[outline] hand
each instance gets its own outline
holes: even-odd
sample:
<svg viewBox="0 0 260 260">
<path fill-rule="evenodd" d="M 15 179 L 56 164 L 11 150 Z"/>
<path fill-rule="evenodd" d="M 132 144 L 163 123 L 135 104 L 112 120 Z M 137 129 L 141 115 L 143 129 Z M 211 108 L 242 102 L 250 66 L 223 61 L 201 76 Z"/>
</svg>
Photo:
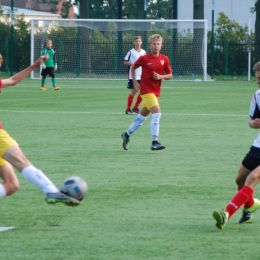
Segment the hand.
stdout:
<svg viewBox="0 0 260 260">
<path fill-rule="evenodd" d="M 46 69 L 46 66 L 44 62 L 42 65 L 42 69 Z"/>
<path fill-rule="evenodd" d="M 161 75 L 157 74 L 159 73 L 153 72 L 153 78 L 156 80 L 160 80 L 161 78 L 162 80 Z"/>
<path fill-rule="evenodd" d="M 57 71 L 58 67 L 56 63 L 54 67 L 55 71 Z"/>
<path fill-rule="evenodd" d="M 250 119 L 249 124 L 251 128 L 258 129 L 260 128 L 260 119 L 258 118 L 254 118 L 256 119 Z"/>
<path fill-rule="evenodd" d="M 138 93 L 140 90 L 140 84 L 137 82 L 132 83 L 134 84 L 134 88 Z"/>
<path fill-rule="evenodd" d="M 40 56 L 40 58 L 34 63 L 38 66 L 39 66 L 43 63 L 45 63 L 43 62 L 49 59 L 49 55 L 47 54 L 44 55 Z"/>
</svg>

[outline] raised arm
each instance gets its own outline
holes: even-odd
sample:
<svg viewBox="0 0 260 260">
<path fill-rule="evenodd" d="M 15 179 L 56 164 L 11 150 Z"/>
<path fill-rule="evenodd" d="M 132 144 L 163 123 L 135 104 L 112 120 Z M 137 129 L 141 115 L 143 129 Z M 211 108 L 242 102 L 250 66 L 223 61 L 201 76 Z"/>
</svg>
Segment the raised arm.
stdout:
<svg viewBox="0 0 260 260">
<path fill-rule="evenodd" d="M 9 78 L 1 80 L 2 84 L 0 86 L 0 92 L 2 87 L 3 88 L 16 85 L 18 83 L 27 76 L 28 76 L 30 72 L 31 72 L 42 64 L 44 61 L 49 59 L 49 55 L 46 54 L 46 55 L 41 56 L 36 62 L 22 71 Z"/>
</svg>

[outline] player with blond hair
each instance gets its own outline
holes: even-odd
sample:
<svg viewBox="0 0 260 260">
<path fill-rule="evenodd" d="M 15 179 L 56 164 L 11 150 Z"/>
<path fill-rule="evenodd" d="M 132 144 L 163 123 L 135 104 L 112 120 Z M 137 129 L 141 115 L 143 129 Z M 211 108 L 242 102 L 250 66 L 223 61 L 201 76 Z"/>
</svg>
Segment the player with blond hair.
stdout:
<svg viewBox="0 0 260 260">
<path fill-rule="evenodd" d="M 25 178 L 36 186 L 43 191 L 46 195 L 46 199 L 47 203 L 51 203 L 62 202 L 68 205 L 74 206 L 79 204 L 79 201 L 66 195 L 59 191 L 57 187 L 53 184 L 43 172 L 35 167 L 26 157 L 22 151 L 19 147 L 16 141 L 9 135 L 7 131 L 3 129 L 1 122 L 0 124 L 0 177 L 3 181 L 0 185 L 0 198 L 12 195 L 19 189 L 19 182 L 17 177 L 14 171 L 13 167 L 17 169 Z M 6 79 L 0 79 L 0 93 L 3 87 L 4 88 L 15 85 L 28 75 L 32 71 L 38 67 L 50 57 L 47 55 L 43 55 L 33 64 L 27 68 L 11 77 Z"/>
<path fill-rule="evenodd" d="M 150 125 L 152 140 L 151 150 L 161 150 L 165 148 L 165 146 L 161 145 L 158 140 L 159 134 L 159 124 L 161 116 L 161 111 L 160 106 L 158 102 L 158 98 L 160 97 L 162 80 L 168 80 L 172 79 L 172 69 L 168 57 L 160 53 L 162 46 L 163 38 L 159 34 L 155 34 L 150 36 L 148 41 L 150 50 L 150 53 L 140 57 L 131 67 L 131 71 L 133 78 L 133 82 L 135 90 L 140 92 L 141 97 L 143 101 L 142 106 L 140 112 L 134 120 L 126 132 L 122 133 L 123 144 L 123 148 L 128 151 L 129 145 L 130 137 L 143 123 L 146 119 L 149 114 L 152 114 Z M 136 69 L 142 66 L 142 72 L 140 85 L 136 78 Z"/>
</svg>

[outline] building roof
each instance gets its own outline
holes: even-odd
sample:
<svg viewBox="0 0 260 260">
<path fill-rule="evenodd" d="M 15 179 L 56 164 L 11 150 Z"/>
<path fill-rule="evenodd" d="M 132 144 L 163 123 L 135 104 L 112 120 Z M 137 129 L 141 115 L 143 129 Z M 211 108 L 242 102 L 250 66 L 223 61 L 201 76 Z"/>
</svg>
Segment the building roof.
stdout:
<svg viewBox="0 0 260 260">
<path fill-rule="evenodd" d="M 27 16 L 32 17 L 54 18 L 60 18 L 60 16 L 59 14 L 55 14 L 46 12 L 43 12 L 31 10 L 20 8 L 14 8 L 14 15 L 23 15 L 29 17 Z M 1 6 L 2 10 L 3 8 L 4 13 L 8 13 L 11 12 L 11 7 L 9 6 Z"/>
<path fill-rule="evenodd" d="M 32 10 L 39 11 L 51 12 L 51 9 L 55 9 L 56 7 L 56 5 L 54 4 L 40 4 L 35 0 L 21 0 L 17 1 L 14 1 L 14 7 L 17 8 L 25 8 L 28 3 L 29 2 L 32 8 Z M 11 7 L 11 1 L 9 0 L 0 0 L 2 6 L 7 6 Z"/>
</svg>

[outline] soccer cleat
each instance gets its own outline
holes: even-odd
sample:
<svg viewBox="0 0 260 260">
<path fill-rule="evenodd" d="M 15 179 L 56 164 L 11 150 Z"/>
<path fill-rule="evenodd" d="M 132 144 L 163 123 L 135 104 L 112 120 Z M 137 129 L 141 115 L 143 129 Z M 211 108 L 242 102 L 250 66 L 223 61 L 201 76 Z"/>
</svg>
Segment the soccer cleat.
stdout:
<svg viewBox="0 0 260 260">
<path fill-rule="evenodd" d="M 59 90 L 59 87 L 58 86 L 54 86 L 53 89 L 54 90 Z"/>
<path fill-rule="evenodd" d="M 46 87 L 45 86 L 41 86 L 41 90 L 46 90 Z"/>
<path fill-rule="evenodd" d="M 131 109 L 127 109 L 125 112 L 125 114 L 129 115 L 133 114 L 132 110 Z"/>
<path fill-rule="evenodd" d="M 161 150 L 166 148 L 166 147 L 162 145 L 157 141 L 153 141 L 152 143 L 151 150 Z"/>
<path fill-rule="evenodd" d="M 253 217 L 253 212 L 254 212 L 260 208 L 260 202 L 259 200 L 254 198 L 254 202 L 253 206 L 247 209 L 244 208 L 242 213 L 242 217 L 240 218 L 239 223 L 240 224 L 251 222 L 251 221 Z"/>
<path fill-rule="evenodd" d="M 130 136 L 125 132 L 124 133 L 123 132 L 121 136 L 123 140 L 123 142 L 122 147 L 123 145 L 124 150 L 128 150 L 130 140 Z"/>
<path fill-rule="evenodd" d="M 56 203 L 61 202 L 69 206 L 76 206 L 80 204 L 80 200 L 79 202 L 78 200 L 68 196 L 61 192 L 56 192 L 58 193 L 50 193 L 46 194 L 46 198 L 45 199 L 47 203 L 52 204 Z"/>
<path fill-rule="evenodd" d="M 243 208 L 242 215 L 242 216 L 239 221 L 239 224 L 247 223 L 251 222 L 251 221 L 253 217 L 252 215 L 254 214 L 250 212 L 246 212 Z"/>
<path fill-rule="evenodd" d="M 139 112 L 139 108 L 134 108 L 133 107 L 132 112 L 139 114 L 140 110 Z"/>
<path fill-rule="evenodd" d="M 216 227 L 220 229 L 223 229 L 225 226 L 228 220 L 228 212 L 224 212 L 220 210 L 215 210 L 213 213 L 213 217 L 216 221 Z"/>
</svg>

